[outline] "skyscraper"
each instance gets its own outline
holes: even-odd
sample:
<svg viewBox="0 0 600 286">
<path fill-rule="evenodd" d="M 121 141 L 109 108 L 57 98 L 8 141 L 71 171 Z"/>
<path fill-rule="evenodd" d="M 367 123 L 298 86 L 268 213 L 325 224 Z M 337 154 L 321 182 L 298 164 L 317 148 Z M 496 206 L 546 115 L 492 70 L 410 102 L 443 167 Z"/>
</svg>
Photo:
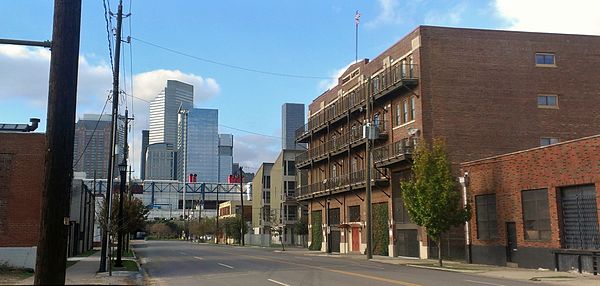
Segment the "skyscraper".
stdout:
<svg viewBox="0 0 600 286">
<path fill-rule="evenodd" d="M 145 157 L 146 162 L 145 179 L 152 180 L 171 180 L 175 179 L 175 175 L 176 150 L 173 144 L 167 143 L 155 143 L 147 146 L 147 150 L 145 154 L 146 158 Z"/>
<path fill-rule="evenodd" d="M 179 114 L 179 126 L 177 146 L 178 150 L 177 175 L 179 180 L 186 181 L 189 174 L 197 174 L 197 182 L 219 182 L 219 167 L 218 148 L 219 144 L 218 125 L 218 110 L 214 109 L 207 109 L 193 108 Z"/>
<path fill-rule="evenodd" d="M 228 176 L 233 174 L 232 165 L 233 167 L 233 135 L 229 134 L 219 134 L 219 142 L 218 151 L 219 167 L 218 182 L 222 183 L 227 182 Z"/>
<path fill-rule="evenodd" d="M 74 172 L 85 172 L 87 178 L 93 178 L 95 173 L 98 179 L 107 179 L 108 163 L 110 152 L 111 116 L 108 114 L 103 115 L 95 114 L 85 114 L 77 121 L 75 130 L 73 168 Z M 117 136 L 117 149 L 116 147 L 117 158 L 115 166 L 122 161 L 124 141 L 124 124 L 122 120 L 118 120 L 118 125 Z"/>
<path fill-rule="evenodd" d="M 148 147 L 149 143 L 149 130 L 142 130 L 142 144 L 141 148 L 140 165 L 140 177 L 143 181 L 144 180 L 146 176 L 145 170 L 146 166 L 146 151 Z"/>
<path fill-rule="evenodd" d="M 150 124 L 149 144 L 160 143 L 168 143 L 177 144 L 178 112 L 179 108 L 186 109 L 191 109 L 193 106 L 193 86 L 176 80 L 168 80 L 167 85 L 150 104 Z"/>
<path fill-rule="evenodd" d="M 282 149 L 287 150 L 302 150 L 306 149 L 306 143 L 301 143 L 297 144 L 295 141 L 295 134 L 296 130 L 304 125 L 304 108 L 304 104 L 292 103 L 284 103 L 282 106 Z"/>
</svg>

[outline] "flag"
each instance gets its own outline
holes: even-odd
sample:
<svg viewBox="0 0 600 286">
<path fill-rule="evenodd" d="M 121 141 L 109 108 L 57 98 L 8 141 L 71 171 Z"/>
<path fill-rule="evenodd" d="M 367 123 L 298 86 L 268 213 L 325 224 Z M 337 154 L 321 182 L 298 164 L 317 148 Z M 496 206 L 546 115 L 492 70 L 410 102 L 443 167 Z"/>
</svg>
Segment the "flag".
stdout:
<svg viewBox="0 0 600 286">
<path fill-rule="evenodd" d="M 355 21 L 356 25 L 358 25 L 360 21 L 360 17 L 361 15 L 357 9 L 355 16 Z"/>
</svg>

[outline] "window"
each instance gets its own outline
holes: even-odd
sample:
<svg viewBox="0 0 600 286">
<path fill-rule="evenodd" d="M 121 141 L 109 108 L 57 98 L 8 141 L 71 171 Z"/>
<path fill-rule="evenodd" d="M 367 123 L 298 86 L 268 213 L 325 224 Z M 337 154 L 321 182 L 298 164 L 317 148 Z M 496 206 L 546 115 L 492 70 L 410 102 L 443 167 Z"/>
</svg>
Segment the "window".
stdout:
<svg viewBox="0 0 600 286">
<path fill-rule="evenodd" d="M 356 206 L 352 206 L 348 207 L 348 214 L 349 222 L 360 222 L 360 206 L 358 205 Z"/>
<path fill-rule="evenodd" d="M 289 205 L 287 205 L 285 206 L 286 210 L 286 219 L 292 221 L 297 219 L 297 206 Z"/>
<path fill-rule="evenodd" d="M 331 168 L 331 176 L 332 178 L 337 177 L 337 167 L 336 163 L 334 163 Z"/>
<path fill-rule="evenodd" d="M 269 204 L 270 202 L 270 191 L 263 191 L 263 201 L 265 204 Z"/>
<path fill-rule="evenodd" d="M 379 77 L 377 76 L 372 79 L 372 90 L 373 94 L 378 93 L 379 91 Z"/>
<path fill-rule="evenodd" d="M 294 181 L 287 181 L 286 188 L 286 195 L 291 197 L 295 196 L 296 182 Z"/>
<path fill-rule="evenodd" d="M 537 67 L 538 66 L 555 66 L 555 55 L 552 53 L 536 53 L 535 58 Z"/>
<path fill-rule="evenodd" d="M 271 180 L 270 176 L 263 176 L 263 188 L 268 189 L 270 189 L 271 181 Z"/>
<path fill-rule="evenodd" d="M 410 116 L 411 120 L 415 120 L 416 116 L 416 101 L 415 96 L 411 96 L 410 101 Z"/>
<path fill-rule="evenodd" d="M 351 163 L 351 172 L 353 173 L 358 171 L 358 159 L 355 157 L 353 157 Z"/>
<path fill-rule="evenodd" d="M 286 175 L 291 176 L 295 176 L 296 172 L 295 165 L 295 161 L 285 161 L 287 162 Z"/>
<path fill-rule="evenodd" d="M 540 146 L 545 146 L 554 144 L 559 143 L 559 139 L 557 138 L 552 138 L 548 137 L 548 138 L 543 137 L 545 138 L 540 138 Z"/>
<path fill-rule="evenodd" d="M 398 104 L 395 106 L 394 115 L 394 126 L 397 126 L 401 124 L 401 108 L 400 104 Z"/>
<path fill-rule="evenodd" d="M 496 198 L 495 194 L 491 194 L 487 195 L 480 195 L 475 197 L 476 203 L 476 208 L 477 238 L 482 240 L 493 239 L 497 238 L 498 233 L 497 228 L 496 202 Z"/>
<path fill-rule="evenodd" d="M 404 102 L 403 100 L 403 123 L 405 123 L 409 122 L 408 104 L 408 101 L 405 100 Z"/>
<path fill-rule="evenodd" d="M 340 223 L 340 209 L 338 208 L 330 208 L 329 211 L 329 224 L 332 225 L 339 225 Z"/>
<path fill-rule="evenodd" d="M 537 100 L 538 107 L 543 108 L 556 108 L 558 107 L 557 100 L 557 96 L 555 95 L 538 95 Z"/>
<path fill-rule="evenodd" d="M 547 189 L 534 190 L 522 191 L 522 204 L 523 216 L 524 234 L 525 240 L 549 240 L 551 237 L 551 233 L 549 213 L 548 195 Z"/>
</svg>

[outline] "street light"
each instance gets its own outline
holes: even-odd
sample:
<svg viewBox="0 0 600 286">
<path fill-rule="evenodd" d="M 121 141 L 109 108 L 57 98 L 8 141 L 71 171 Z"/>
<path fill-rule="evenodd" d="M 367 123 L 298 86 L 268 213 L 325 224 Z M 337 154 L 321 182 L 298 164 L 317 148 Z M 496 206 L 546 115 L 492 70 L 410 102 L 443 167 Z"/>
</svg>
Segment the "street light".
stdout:
<svg viewBox="0 0 600 286">
<path fill-rule="evenodd" d="M 118 225 L 118 235 L 117 254 L 117 258 L 115 263 L 115 267 L 122 267 L 122 255 L 123 233 L 123 196 L 125 187 L 126 179 L 127 164 L 124 161 L 118 165 L 118 167 L 120 174 L 119 202 Z"/>
</svg>

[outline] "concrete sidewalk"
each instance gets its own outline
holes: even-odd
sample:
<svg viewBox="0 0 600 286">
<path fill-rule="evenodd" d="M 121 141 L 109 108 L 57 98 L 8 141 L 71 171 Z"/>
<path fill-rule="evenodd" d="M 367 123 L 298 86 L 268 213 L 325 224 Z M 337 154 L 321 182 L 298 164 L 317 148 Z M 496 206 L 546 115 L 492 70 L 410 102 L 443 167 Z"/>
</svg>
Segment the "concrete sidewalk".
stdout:
<svg viewBox="0 0 600 286">
<path fill-rule="evenodd" d="M 140 272 L 122 271 L 113 271 L 110 277 L 107 272 L 105 273 L 97 273 L 100 261 L 100 251 L 88 257 L 74 257 L 68 258 L 68 261 L 79 261 L 67 269 L 66 274 L 65 284 L 70 285 L 80 285 L 84 284 L 93 285 L 142 285 L 142 276 Z M 20 282 L 19 285 L 33 285 L 34 277 L 31 277 Z"/>
<path fill-rule="evenodd" d="M 434 270 L 456 272 L 495 278 L 502 278 L 520 281 L 538 282 L 542 282 L 546 284 L 561 285 L 600 286 L 600 276 L 595 276 L 591 274 L 580 274 L 576 272 L 559 272 L 548 270 L 542 270 L 506 267 L 477 264 L 470 264 L 454 261 L 444 261 L 444 268 L 437 267 L 439 261 L 432 259 L 422 259 L 403 257 L 374 256 L 371 261 L 382 263 L 429 269 Z M 310 256 L 317 256 L 349 259 L 366 260 L 365 255 L 353 254 L 328 254 L 321 252 L 292 248 L 288 250 L 291 253 Z"/>
</svg>

